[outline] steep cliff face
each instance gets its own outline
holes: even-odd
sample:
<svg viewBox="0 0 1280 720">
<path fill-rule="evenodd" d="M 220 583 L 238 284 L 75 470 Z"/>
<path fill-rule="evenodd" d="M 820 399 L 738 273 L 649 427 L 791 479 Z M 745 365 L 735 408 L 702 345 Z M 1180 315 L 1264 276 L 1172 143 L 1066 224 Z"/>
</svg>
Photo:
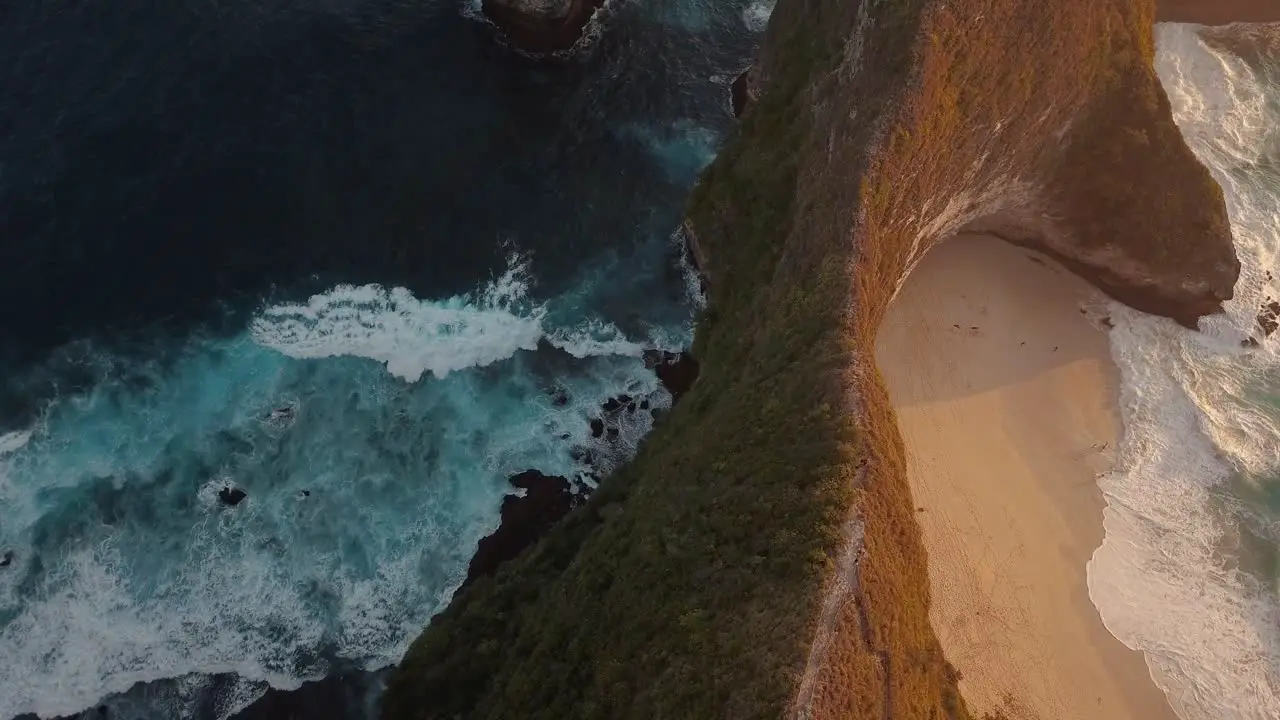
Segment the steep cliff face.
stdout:
<svg viewBox="0 0 1280 720">
<path fill-rule="evenodd" d="M 952 675 L 929 626 L 926 568 L 892 411 L 871 359 L 876 328 L 901 281 L 928 248 L 959 231 L 982 230 L 1046 251 L 1121 300 L 1189 325 L 1230 296 L 1237 270 L 1220 191 L 1184 145 L 1151 68 L 1153 8 L 1148 0 L 1081 0 L 1053 5 L 1026 0 L 779 0 L 757 66 L 744 82 L 742 122 L 691 196 L 685 234 L 708 281 L 709 308 L 700 320 L 694 351 L 702 365 L 697 385 L 646 442 L 639 455 L 535 549 L 464 591 L 415 643 L 391 682 L 383 715 L 388 718 L 848 718 L 967 718 Z"/>
<path fill-rule="evenodd" d="M 860 245 L 891 250 L 889 265 L 875 268 L 879 278 L 903 276 L 897 262 L 914 263 L 931 244 L 961 231 L 990 232 L 1049 253 L 1109 293 L 1134 307 L 1193 326 L 1198 317 L 1217 311 L 1230 295 L 1240 267 L 1231 249 L 1221 193 L 1190 152 L 1170 118 L 1169 104 L 1151 68 L 1151 7 L 1092 1 L 1071 9 L 1037 13 L 1021 2 L 1000 2 L 980 7 L 956 4 L 928 8 L 922 19 L 910 81 L 892 115 L 879 115 L 885 134 L 875 141 L 873 167 L 859 180 L 876 185 L 855 206 L 866 213 L 864 230 L 875 235 Z M 815 118 L 828 131 L 845 137 L 867 123 L 864 103 L 850 102 L 844 108 L 861 116 Z M 828 79 L 815 95 L 839 99 L 858 89 L 859 75 L 842 72 Z M 762 76 L 778 73 L 776 56 L 766 52 Z M 864 150 L 844 141 L 842 153 Z M 871 15 L 867 16 L 869 32 L 876 33 Z"/>
</svg>

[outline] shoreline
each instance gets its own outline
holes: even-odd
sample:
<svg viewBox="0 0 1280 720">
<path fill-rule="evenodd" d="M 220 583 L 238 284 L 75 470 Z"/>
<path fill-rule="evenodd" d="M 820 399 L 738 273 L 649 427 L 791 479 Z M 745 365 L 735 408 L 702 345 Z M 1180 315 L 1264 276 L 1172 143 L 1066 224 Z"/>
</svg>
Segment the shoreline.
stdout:
<svg viewBox="0 0 1280 720">
<path fill-rule="evenodd" d="M 1110 635 L 1088 596 L 1085 565 L 1103 539 L 1103 499 L 1095 477 L 1110 468 L 1119 436 L 1118 371 L 1111 360 L 1100 295 L 1079 278 L 1039 255 L 986 236 L 956 237 L 931 250 L 906 281 L 889 309 L 876 344 L 877 361 L 897 415 L 918 522 L 929 555 L 930 617 L 947 658 L 961 674 L 960 689 L 974 716 L 1001 711 L 1011 720 L 1176 720 L 1176 715 L 1154 681 L 1143 656 Z"/>
</svg>

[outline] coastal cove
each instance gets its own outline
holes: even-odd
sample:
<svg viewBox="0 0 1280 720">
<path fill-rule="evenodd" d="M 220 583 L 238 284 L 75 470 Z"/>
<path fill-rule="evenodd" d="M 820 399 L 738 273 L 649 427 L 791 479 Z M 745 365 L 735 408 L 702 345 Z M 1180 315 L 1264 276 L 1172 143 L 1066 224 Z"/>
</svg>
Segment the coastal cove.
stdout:
<svg viewBox="0 0 1280 720">
<path fill-rule="evenodd" d="M 692 349 L 703 369 L 689 396 L 647 437 L 636 457 L 530 552 L 457 595 L 410 649 L 388 684 L 383 718 L 628 717 L 966 718 L 1020 707 L 977 691 L 972 715 L 961 696 L 966 687 L 930 622 L 930 572 L 893 403 L 870 359 L 890 302 L 932 246 L 962 233 L 984 233 L 1038 251 L 1117 300 L 1192 328 L 1232 299 L 1239 270 L 1221 189 L 1184 143 L 1153 67 L 1154 5 L 1091 0 L 1047 10 L 1029 3 L 805 3 L 779 0 L 744 88 L 745 113 L 690 198 L 683 236 L 708 290 Z M 1080 565 L 1090 550 L 1087 538 L 1075 545 L 1071 610 L 1125 670 L 1147 685 L 1141 700 L 1119 691 L 1100 694 L 1120 718 L 1128 707 L 1168 708 L 1143 676 L 1141 658 L 1116 646 L 1082 596 Z"/>
</svg>

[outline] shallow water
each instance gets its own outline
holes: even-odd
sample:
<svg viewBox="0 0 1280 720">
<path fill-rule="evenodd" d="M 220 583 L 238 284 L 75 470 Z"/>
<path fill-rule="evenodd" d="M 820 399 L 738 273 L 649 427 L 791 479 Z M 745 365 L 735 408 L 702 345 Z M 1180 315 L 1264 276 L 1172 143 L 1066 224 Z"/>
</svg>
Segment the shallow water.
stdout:
<svg viewBox="0 0 1280 720">
<path fill-rule="evenodd" d="M 0 553 L 13 553 L 0 582 L 0 716 L 73 714 L 103 704 L 114 718 L 226 717 L 272 688 L 393 663 L 460 583 L 478 539 L 495 528 L 507 476 L 531 468 L 575 478 L 585 471 L 575 450 L 594 446 L 599 471 L 628 456 L 650 423 L 641 412 L 608 448 L 590 436 L 588 420 L 612 394 L 664 394 L 639 354 L 688 344 L 693 297 L 680 248 L 672 239 L 687 190 L 731 123 L 727 86 L 756 43 L 760 14 L 745 3 L 666 2 L 611 3 L 576 56 L 553 62 L 534 61 L 504 49 L 470 4 L 381 0 L 294 4 L 268 0 L 147 4 L 16 0 L 0 10 L 0 390 Z M 249 493 L 241 504 L 227 508 L 216 497 L 228 485 Z"/>
</svg>

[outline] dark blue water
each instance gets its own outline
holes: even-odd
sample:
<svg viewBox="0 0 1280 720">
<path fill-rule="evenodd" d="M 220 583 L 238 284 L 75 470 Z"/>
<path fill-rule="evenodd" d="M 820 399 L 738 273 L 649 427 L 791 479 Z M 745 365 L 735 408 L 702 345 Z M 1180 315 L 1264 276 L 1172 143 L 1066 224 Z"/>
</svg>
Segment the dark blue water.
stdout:
<svg viewBox="0 0 1280 720">
<path fill-rule="evenodd" d="M 731 123 L 726 85 L 749 58 L 765 9 L 746 4 L 661 0 L 607 7 L 593 42 L 568 59 L 532 60 L 504 48 L 471 8 L 457 3 L 368 0 L 182 2 L 11 0 L 0 5 L 0 558 L 0 667 L 0 716 L 73 714 L 103 704 L 118 718 L 226 717 L 272 688 L 390 665 L 460 583 L 477 540 L 495 527 L 507 476 L 529 468 L 573 477 L 599 403 L 616 393 L 664 394 L 639 357 L 646 347 L 676 348 L 689 341 L 692 300 L 680 248 L 672 240 L 686 192 Z M 649 425 L 641 418 L 611 448 L 597 448 L 605 468 L 626 457 Z M 219 504 L 217 491 L 234 485 L 249 495 L 235 508 Z"/>
</svg>

